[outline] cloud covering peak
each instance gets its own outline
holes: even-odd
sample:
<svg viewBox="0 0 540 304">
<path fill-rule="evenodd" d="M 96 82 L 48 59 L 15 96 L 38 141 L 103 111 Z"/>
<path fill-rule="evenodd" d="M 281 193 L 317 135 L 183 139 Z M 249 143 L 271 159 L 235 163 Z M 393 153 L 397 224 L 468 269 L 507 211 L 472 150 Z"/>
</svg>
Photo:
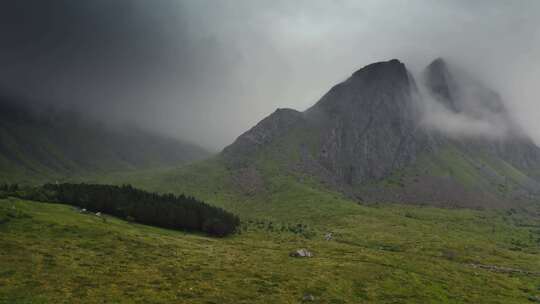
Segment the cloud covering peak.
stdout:
<svg viewBox="0 0 540 304">
<path fill-rule="evenodd" d="M 515 137 L 524 137 L 523 131 L 510 115 L 500 95 L 463 70 L 448 64 L 443 58 L 438 58 L 427 67 L 420 76 L 419 94 L 418 98 L 421 102 L 423 117 L 421 124 L 429 128 L 435 129 L 453 137 L 476 137 L 492 139 L 504 139 L 510 136 Z"/>
<path fill-rule="evenodd" d="M 535 90 L 540 68 L 540 1 L 396 1 L 366 0 L 306 1 L 224 1 L 190 0 L 174 1 L 116 0 L 73 1 L 67 0 L 14 0 L 0 2 L 0 87 L 33 103 L 53 103 L 60 107 L 82 110 L 108 121 L 133 121 L 143 126 L 219 149 L 278 107 L 290 107 L 302 110 L 313 104 L 334 84 L 344 79 L 360 66 L 397 57 L 417 75 L 429 60 L 440 56 L 467 68 L 473 75 L 501 94 L 509 113 L 538 141 L 540 126 L 537 119 L 540 107 Z"/>
</svg>

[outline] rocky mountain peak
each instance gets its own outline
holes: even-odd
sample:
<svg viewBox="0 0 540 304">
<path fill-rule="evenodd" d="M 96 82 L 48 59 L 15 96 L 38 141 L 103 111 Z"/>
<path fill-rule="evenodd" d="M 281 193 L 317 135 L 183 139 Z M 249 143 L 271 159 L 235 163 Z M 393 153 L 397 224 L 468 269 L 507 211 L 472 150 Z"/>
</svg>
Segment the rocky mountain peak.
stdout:
<svg viewBox="0 0 540 304">
<path fill-rule="evenodd" d="M 438 101 L 444 105 L 451 111 L 455 113 L 462 113 L 469 116 L 477 118 L 483 116 L 494 114 L 503 114 L 507 112 L 503 102 L 499 94 L 491 89 L 483 83 L 462 70 L 450 65 L 443 58 L 438 58 L 426 67 L 423 73 L 422 78 L 430 94 Z"/>
<path fill-rule="evenodd" d="M 445 59 L 441 57 L 439 57 L 435 59 L 427 66 L 434 70 L 444 71 L 448 71 L 448 68 L 447 63 Z"/>
<path fill-rule="evenodd" d="M 374 63 L 366 66 L 353 73 L 348 79 L 334 86 L 312 107 L 307 111 L 308 117 L 319 116 L 323 113 L 328 116 L 340 116 L 343 118 L 350 115 L 361 116 L 369 114 L 378 111 L 394 112 L 396 114 L 403 114 L 412 110 L 410 94 L 415 84 L 404 64 L 394 58 L 393 60 Z"/>
<path fill-rule="evenodd" d="M 422 76 L 424 83 L 430 92 L 440 102 L 447 108 L 453 112 L 460 112 L 460 108 L 456 103 L 456 93 L 458 86 L 455 80 L 449 70 L 446 61 L 441 58 L 437 58 L 426 67 Z"/>
<path fill-rule="evenodd" d="M 373 63 L 366 66 L 360 69 L 352 74 L 351 79 L 353 81 L 375 82 L 378 81 L 399 81 L 407 79 L 407 69 L 403 63 L 396 59 L 392 59 L 392 60 Z"/>
<path fill-rule="evenodd" d="M 357 71 L 345 81 L 335 86 L 327 93 L 311 108 L 306 111 L 306 118 L 310 121 L 316 121 L 321 127 L 319 140 L 321 144 L 318 161 L 323 167 L 334 175 L 343 183 L 354 185 L 370 179 L 377 179 L 383 177 L 396 168 L 400 168 L 413 161 L 420 144 L 424 139 L 424 135 L 417 132 L 418 113 L 413 92 L 416 88 L 416 84 L 403 63 L 396 59 L 388 61 L 371 64 Z"/>
<path fill-rule="evenodd" d="M 304 112 L 288 109 L 278 109 L 241 136 L 221 153 L 228 167 L 238 179 L 247 184 L 254 180 L 263 183 L 259 177 L 257 159 L 269 158 L 286 170 L 314 176 L 330 187 L 370 201 L 423 202 L 445 205 L 452 205 L 459 201 L 464 205 L 476 205 L 499 200 L 492 194 L 496 186 L 513 177 L 509 172 L 523 172 L 523 178 L 513 180 L 515 190 L 512 194 L 540 190 L 540 185 L 526 176 L 527 172 L 540 172 L 540 150 L 529 141 L 516 137 L 516 128 L 503 106 L 499 94 L 439 58 L 428 65 L 422 76 L 428 95 L 421 90 L 403 63 L 395 59 L 368 65 L 353 73 L 349 78 L 333 87 L 314 105 Z M 423 103 L 430 100 L 443 105 L 434 107 L 438 112 L 424 112 Z M 435 118 L 432 125 L 422 124 L 429 114 Z M 469 181 L 475 181 L 475 190 L 468 186 Z M 451 132 L 456 124 L 461 132 Z"/>
<path fill-rule="evenodd" d="M 388 174 L 391 170 L 404 166 L 414 158 L 418 140 L 415 131 L 418 119 L 412 91 L 416 86 L 405 65 L 398 60 L 394 59 L 386 62 L 379 62 L 366 66 L 352 74 L 347 80 L 335 86 L 312 107 L 303 113 L 290 109 L 278 109 L 240 137 L 223 152 L 230 164 L 243 166 L 237 160 L 244 159 L 270 144 L 276 139 L 287 135 L 292 129 L 300 127 L 317 131 L 321 145 L 317 159 L 320 164 L 339 179 L 349 184 L 353 184 L 371 178 L 379 178 Z"/>
<path fill-rule="evenodd" d="M 466 129 L 462 122 L 468 122 L 472 130 L 463 130 L 465 134 L 471 134 L 477 137 L 487 137 L 499 139 L 504 139 L 510 137 L 526 137 L 520 127 L 512 118 L 499 94 L 464 70 L 448 64 L 444 59 L 438 58 L 426 67 L 422 75 L 422 79 L 427 91 L 427 98 L 429 103 L 431 96 L 434 102 L 444 106 L 448 111 L 444 116 L 444 121 L 436 121 L 434 127 L 462 120 L 460 129 Z M 475 125 L 484 125 L 483 130 L 473 128 Z"/>
</svg>

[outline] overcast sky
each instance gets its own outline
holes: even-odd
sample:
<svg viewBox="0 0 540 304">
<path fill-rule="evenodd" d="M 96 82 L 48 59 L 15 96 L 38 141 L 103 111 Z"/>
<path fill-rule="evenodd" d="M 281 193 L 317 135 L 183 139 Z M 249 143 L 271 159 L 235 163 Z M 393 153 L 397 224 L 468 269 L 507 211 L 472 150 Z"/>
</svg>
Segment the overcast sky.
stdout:
<svg viewBox="0 0 540 304">
<path fill-rule="evenodd" d="M 278 107 L 287 107 L 303 110 L 313 104 L 333 85 L 343 80 L 359 68 L 372 62 L 398 58 L 415 73 L 437 56 L 445 57 L 467 69 L 500 92 L 522 124 L 540 143 L 540 104 L 537 93 L 540 76 L 540 1 L 458 1 L 409 0 L 405 1 L 357 0 L 300 1 L 108 0 L 2 0 L 0 6 L 0 89 L 38 103 L 51 103 L 88 112 L 110 121 L 134 121 L 141 125 L 218 150 Z"/>
</svg>

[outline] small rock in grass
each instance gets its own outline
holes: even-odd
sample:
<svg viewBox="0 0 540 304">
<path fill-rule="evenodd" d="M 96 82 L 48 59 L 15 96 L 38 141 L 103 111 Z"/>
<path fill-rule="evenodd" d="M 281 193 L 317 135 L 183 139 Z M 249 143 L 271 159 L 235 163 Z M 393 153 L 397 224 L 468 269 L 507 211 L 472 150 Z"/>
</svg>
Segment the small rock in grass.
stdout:
<svg viewBox="0 0 540 304">
<path fill-rule="evenodd" d="M 305 302 L 310 302 L 315 301 L 315 297 L 311 294 L 304 294 L 303 298 L 301 299 Z"/>
<path fill-rule="evenodd" d="M 325 240 L 328 241 L 332 240 L 333 238 L 333 234 L 330 232 L 325 235 Z"/>
<path fill-rule="evenodd" d="M 313 254 L 311 252 L 304 248 L 300 249 L 298 249 L 294 251 L 289 254 L 292 257 L 313 257 Z"/>
</svg>

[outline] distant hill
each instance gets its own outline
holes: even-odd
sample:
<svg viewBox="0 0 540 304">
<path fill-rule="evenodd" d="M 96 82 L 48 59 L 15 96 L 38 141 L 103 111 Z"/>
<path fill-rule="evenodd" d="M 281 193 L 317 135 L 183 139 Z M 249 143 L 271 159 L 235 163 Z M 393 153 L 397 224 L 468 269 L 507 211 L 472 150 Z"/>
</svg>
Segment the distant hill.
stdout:
<svg viewBox="0 0 540 304">
<path fill-rule="evenodd" d="M 292 194 L 294 187 L 316 187 L 340 192 L 360 202 L 385 202 L 421 204 L 449 207 L 494 207 L 509 206 L 522 201 L 528 201 L 540 192 L 540 150 L 525 134 L 511 118 L 498 94 L 475 80 L 467 79 L 450 69 L 445 61 L 439 58 L 428 66 L 418 82 L 399 60 L 375 63 L 358 70 L 351 77 L 335 86 L 313 106 L 304 112 L 288 109 L 279 109 L 242 135 L 215 158 L 192 168 L 171 172 L 153 185 L 170 191 L 176 186 L 179 191 L 193 191 L 203 198 L 212 198 L 210 193 L 231 189 L 241 197 L 266 201 Z M 216 201 L 229 199 L 214 197 Z"/>
<path fill-rule="evenodd" d="M 76 113 L 61 111 L 56 109 L 36 110 L 17 104 L 15 99 L 10 97 L 0 97 L 0 181 L 29 183 L 54 180 L 55 179 L 63 180 L 91 174 L 97 175 L 120 171 L 127 171 L 178 165 L 209 156 L 208 152 L 198 146 L 162 136 L 136 128 L 112 128 Z"/>
</svg>

